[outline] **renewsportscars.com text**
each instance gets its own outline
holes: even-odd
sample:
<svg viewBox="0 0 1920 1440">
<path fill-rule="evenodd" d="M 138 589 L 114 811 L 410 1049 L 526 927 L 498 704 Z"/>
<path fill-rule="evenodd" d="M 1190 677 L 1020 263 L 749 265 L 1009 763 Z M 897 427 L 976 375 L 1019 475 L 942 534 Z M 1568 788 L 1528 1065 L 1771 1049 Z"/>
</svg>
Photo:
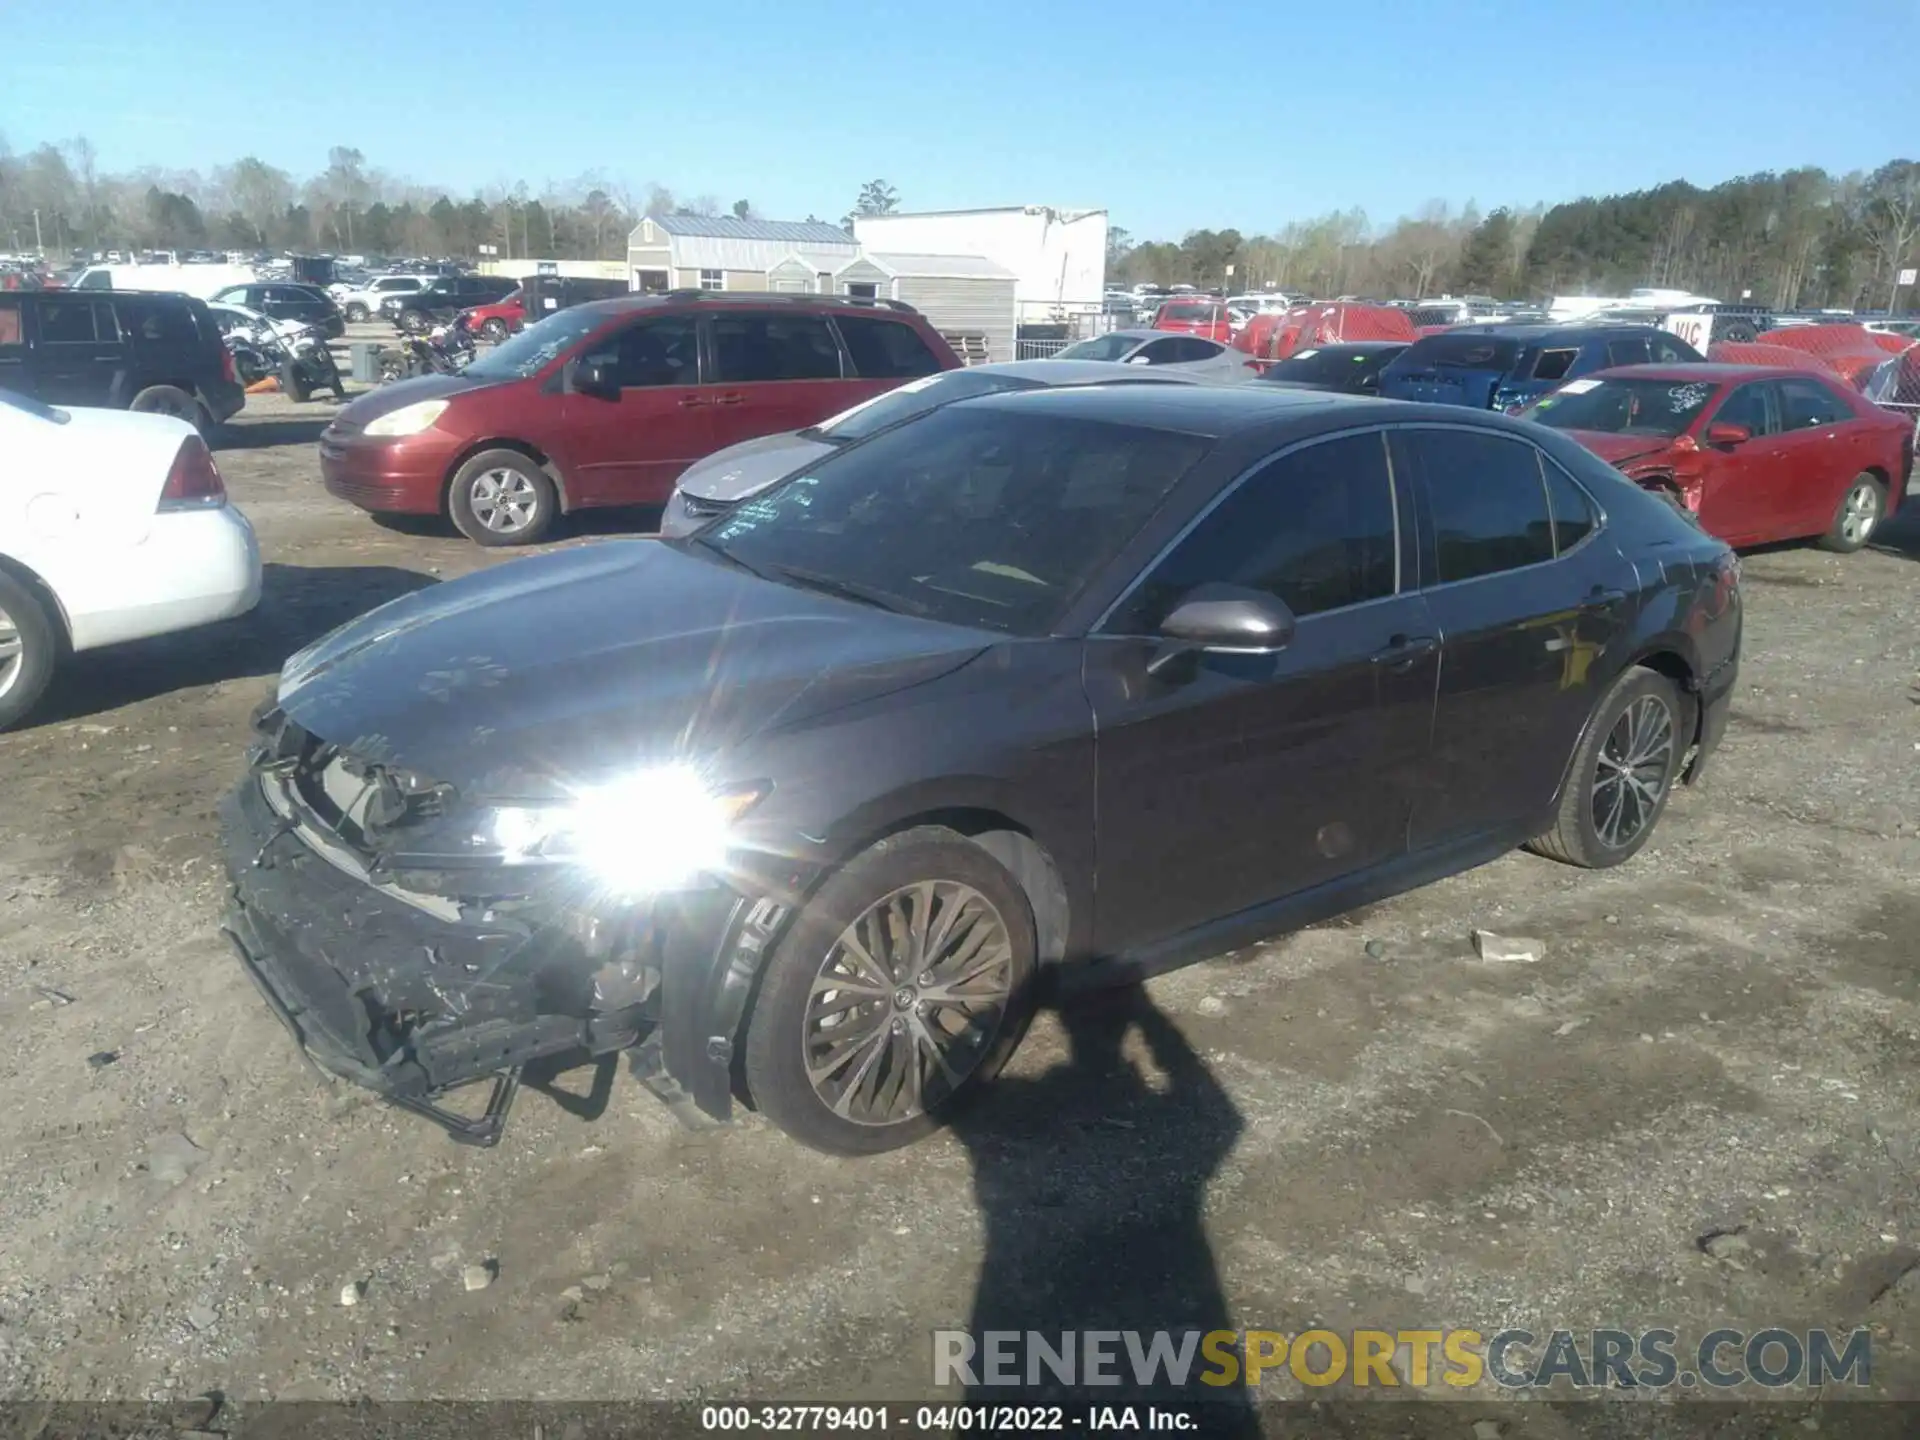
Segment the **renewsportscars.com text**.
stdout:
<svg viewBox="0 0 1920 1440">
<path fill-rule="evenodd" d="M 1507 1389 L 1567 1388 L 1590 1389 L 1869 1386 L 1871 1379 L 1871 1334 L 1862 1328 L 1850 1332 L 1716 1329 L 1687 1344 L 1671 1329 L 1632 1331 L 1600 1328 L 1585 1332 L 1508 1329 L 1487 1334 L 1471 1329 L 1311 1330 L 1290 1336 L 1276 1331 L 1032 1331 L 934 1331 L 934 1384 L 941 1386 L 1132 1386 L 1137 1388 L 1259 1385 L 1285 1376 L 1305 1386 L 1422 1387 L 1437 1383 L 1464 1390 L 1487 1381 Z"/>
</svg>

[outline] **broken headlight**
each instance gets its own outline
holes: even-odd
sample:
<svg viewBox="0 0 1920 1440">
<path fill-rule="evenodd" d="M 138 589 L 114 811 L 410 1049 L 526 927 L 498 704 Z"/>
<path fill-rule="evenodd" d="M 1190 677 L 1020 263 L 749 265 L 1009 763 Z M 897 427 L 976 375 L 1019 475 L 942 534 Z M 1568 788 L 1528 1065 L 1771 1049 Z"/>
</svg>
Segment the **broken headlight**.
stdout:
<svg viewBox="0 0 1920 1440">
<path fill-rule="evenodd" d="M 688 765 L 670 765 L 642 770 L 577 792 L 552 804 L 496 806 L 489 814 L 486 838 L 508 864 L 559 862 L 577 865 L 611 893 L 630 898 L 684 888 L 703 874 L 722 868 L 734 841 L 733 825 L 769 793 L 766 783 L 717 787 Z"/>
</svg>

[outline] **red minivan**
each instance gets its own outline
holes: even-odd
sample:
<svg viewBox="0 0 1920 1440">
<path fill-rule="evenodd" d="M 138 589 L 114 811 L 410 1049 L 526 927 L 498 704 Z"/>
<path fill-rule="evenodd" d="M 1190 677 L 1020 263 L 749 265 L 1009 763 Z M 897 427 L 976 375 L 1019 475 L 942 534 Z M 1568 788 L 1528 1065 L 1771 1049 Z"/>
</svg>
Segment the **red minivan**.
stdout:
<svg viewBox="0 0 1920 1440">
<path fill-rule="evenodd" d="M 915 377 L 959 367 L 957 354 L 915 309 L 900 302 L 803 295 L 679 292 L 587 303 L 560 311 L 479 357 L 459 375 L 431 375 L 385 385 L 343 408 L 320 438 L 321 470 L 328 491 L 372 512 L 417 515 L 446 514 L 465 535 L 484 546 L 527 544 L 542 537 L 561 513 L 597 506 L 664 504 L 682 470 L 713 451 L 760 436 L 801 429 Z"/>
</svg>

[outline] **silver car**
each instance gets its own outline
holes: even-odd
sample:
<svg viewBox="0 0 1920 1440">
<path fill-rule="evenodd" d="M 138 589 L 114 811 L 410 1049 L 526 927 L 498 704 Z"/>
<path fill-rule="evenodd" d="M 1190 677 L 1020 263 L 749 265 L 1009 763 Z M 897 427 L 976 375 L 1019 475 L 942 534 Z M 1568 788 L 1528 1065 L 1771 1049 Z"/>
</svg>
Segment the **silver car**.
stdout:
<svg viewBox="0 0 1920 1440">
<path fill-rule="evenodd" d="M 1002 391 L 1122 382 L 1193 383 L 1197 377 L 1175 370 L 1119 371 L 1110 363 L 1055 358 L 950 369 L 917 379 L 868 400 L 814 426 L 742 442 L 697 461 L 683 473 L 661 516 L 660 533 L 669 538 L 688 534 L 740 503 L 833 451 L 934 408 L 969 397 Z"/>
<path fill-rule="evenodd" d="M 1057 361 L 1087 361 L 1153 368 L 1156 372 L 1182 374 L 1192 379 L 1220 383 L 1239 383 L 1257 376 L 1249 356 L 1216 341 L 1197 336 L 1151 329 L 1118 330 L 1067 346 L 1051 358 Z"/>
</svg>

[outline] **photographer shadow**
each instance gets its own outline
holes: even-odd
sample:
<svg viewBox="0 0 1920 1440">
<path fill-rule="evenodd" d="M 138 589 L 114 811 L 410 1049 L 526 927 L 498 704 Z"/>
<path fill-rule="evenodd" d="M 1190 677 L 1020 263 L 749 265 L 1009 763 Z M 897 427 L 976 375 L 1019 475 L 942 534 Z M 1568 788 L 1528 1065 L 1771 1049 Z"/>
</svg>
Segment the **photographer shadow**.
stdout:
<svg viewBox="0 0 1920 1440">
<path fill-rule="evenodd" d="M 1227 1378 L 1194 1341 L 1184 1383 L 1170 1383 L 1164 1366 L 1142 1382 L 1123 1333 L 1105 1339 L 1104 1381 L 1089 1375 L 1085 1362 L 1088 1331 L 1134 1332 L 1143 1353 L 1161 1331 L 1178 1351 L 1188 1338 L 1234 1328 L 1204 1221 L 1208 1182 L 1236 1144 L 1244 1121 L 1200 1057 L 1141 987 L 1077 995 L 1057 1011 L 1070 1047 L 1065 1062 L 1035 1077 L 1003 1076 L 953 1123 L 953 1132 L 970 1152 L 977 1201 L 985 1223 L 985 1253 L 968 1326 L 977 1346 L 967 1405 L 1165 1406 L 1205 1407 L 1208 1435 L 1258 1435 L 1259 1427 L 1236 1369 L 1230 1385 L 1201 1383 L 1204 1374 Z M 1051 1364 L 1029 1364 L 1029 1345 L 1004 1342 L 1006 1366 L 994 1372 L 993 1332 L 1019 1338 L 1036 1331 L 1053 1348 L 1069 1333 L 1078 1340 L 1070 1384 Z"/>
</svg>

